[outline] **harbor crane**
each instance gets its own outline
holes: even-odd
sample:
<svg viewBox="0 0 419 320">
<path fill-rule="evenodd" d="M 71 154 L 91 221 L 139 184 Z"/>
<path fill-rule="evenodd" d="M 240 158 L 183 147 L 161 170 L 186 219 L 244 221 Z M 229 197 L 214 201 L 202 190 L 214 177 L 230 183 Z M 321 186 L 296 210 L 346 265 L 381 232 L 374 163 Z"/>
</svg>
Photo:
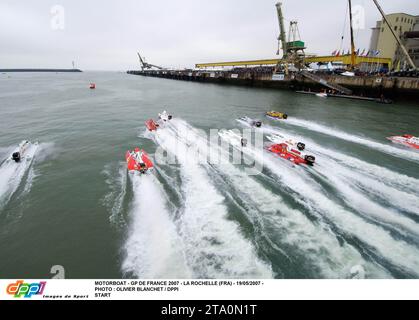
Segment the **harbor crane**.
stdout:
<svg viewBox="0 0 419 320">
<path fill-rule="evenodd" d="M 285 68 L 285 73 L 288 74 L 288 66 L 291 64 L 300 69 L 304 68 L 304 62 L 305 54 L 304 50 L 306 49 L 305 44 L 300 37 L 297 21 L 290 21 L 288 40 L 287 38 L 282 9 L 282 3 L 278 2 L 276 5 L 278 17 L 280 31 L 280 35 L 278 38 L 278 48 L 277 55 L 279 55 L 281 46 L 283 54 L 282 61 L 277 65 L 277 69 Z"/>
<path fill-rule="evenodd" d="M 139 52 L 137 53 L 138 55 L 141 66 L 142 71 L 144 71 L 146 69 L 150 69 L 155 68 L 161 70 L 165 68 L 156 65 L 150 64 L 145 61 L 145 58 L 141 57 L 140 53 Z"/>
</svg>

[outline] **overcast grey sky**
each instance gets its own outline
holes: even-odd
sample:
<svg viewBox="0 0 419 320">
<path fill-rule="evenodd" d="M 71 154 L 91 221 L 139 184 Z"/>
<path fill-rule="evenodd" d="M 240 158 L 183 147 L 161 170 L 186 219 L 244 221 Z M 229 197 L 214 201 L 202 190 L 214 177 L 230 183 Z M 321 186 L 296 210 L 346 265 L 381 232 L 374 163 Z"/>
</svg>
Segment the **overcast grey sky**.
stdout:
<svg viewBox="0 0 419 320">
<path fill-rule="evenodd" d="M 150 63 L 176 67 L 192 67 L 195 63 L 249 59 L 274 58 L 277 48 L 278 24 L 274 0 L 107 0 L 36 0 L 0 0 L 0 68 L 23 67 L 71 67 L 71 61 L 75 59 L 77 67 L 86 70 L 117 70 L 138 69 L 137 50 L 141 52 Z M 308 53 L 327 54 L 339 48 L 347 5 L 347 0 L 282 0 L 287 27 L 290 20 L 298 20 L 301 37 L 306 43 Z M 365 8 L 365 29 L 355 31 L 357 48 L 368 48 L 371 29 L 380 16 L 372 0 L 353 0 L 353 6 L 359 5 Z M 379 0 L 386 13 L 401 12 L 419 15 L 419 0 Z M 63 15 L 60 11 L 50 12 L 56 4 L 64 9 Z M 349 37 L 346 29 L 345 49 L 349 48 Z"/>
</svg>

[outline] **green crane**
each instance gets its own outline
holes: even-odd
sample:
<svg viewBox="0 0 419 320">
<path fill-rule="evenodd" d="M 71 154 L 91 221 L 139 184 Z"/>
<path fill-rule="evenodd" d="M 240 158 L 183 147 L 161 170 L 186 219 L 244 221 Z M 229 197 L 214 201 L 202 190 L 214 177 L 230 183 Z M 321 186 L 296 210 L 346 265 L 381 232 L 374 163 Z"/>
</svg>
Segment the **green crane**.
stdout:
<svg viewBox="0 0 419 320">
<path fill-rule="evenodd" d="M 282 3 L 278 2 L 276 5 L 278 17 L 280 32 L 278 39 L 278 48 L 277 55 L 279 55 L 281 46 L 282 44 L 283 57 L 278 63 L 277 70 L 284 68 L 287 75 L 288 73 L 288 67 L 290 64 L 299 69 L 304 68 L 304 59 L 305 55 L 304 50 L 306 49 L 303 41 L 301 41 L 297 21 L 290 21 L 289 32 L 288 40 L 287 38 L 282 9 Z"/>
</svg>

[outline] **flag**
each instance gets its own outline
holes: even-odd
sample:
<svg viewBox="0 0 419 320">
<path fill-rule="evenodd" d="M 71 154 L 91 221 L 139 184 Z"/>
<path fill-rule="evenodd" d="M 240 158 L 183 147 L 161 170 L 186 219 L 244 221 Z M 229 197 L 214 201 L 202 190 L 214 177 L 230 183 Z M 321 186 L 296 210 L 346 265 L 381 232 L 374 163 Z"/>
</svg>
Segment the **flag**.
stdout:
<svg viewBox="0 0 419 320">
<path fill-rule="evenodd" d="M 334 56 L 336 55 L 337 51 L 336 49 L 335 51 L 333 51 L 331 55 Z"/>
<path fill-rule="evenodd" d="M 378 50 L 376 51 L 374 56 L 379 56 L 381 52 L 379 51 L 381 50 Z"/>
<path fill-rule="evenodd" d="M 338 56 L 336 57 L 340 56 L 340 50 L 338 50 L 335 56 Z"/>
<path fill-rule="evenodd" d="M 347 55 L 350 55 L 351 53 L 349 49 L 348 50 Z"/>
<path fill-rule="evenodd" d="M 364 56 L 366 49 L 363 49 L 363 50 L 360 55 L 360 56 Z"/>
<path fill-rule="evenodd" d="M 354 53 L 358 56 L 360 52 L 360 49 L 356 49 L 358 50 Z"/>
<path fill-rule="evenodd" d="M 372 51 L 370 50 L 369 49 L 366 55 L 367 57 L 370 56 L 370 55 Z"/>
</svg>

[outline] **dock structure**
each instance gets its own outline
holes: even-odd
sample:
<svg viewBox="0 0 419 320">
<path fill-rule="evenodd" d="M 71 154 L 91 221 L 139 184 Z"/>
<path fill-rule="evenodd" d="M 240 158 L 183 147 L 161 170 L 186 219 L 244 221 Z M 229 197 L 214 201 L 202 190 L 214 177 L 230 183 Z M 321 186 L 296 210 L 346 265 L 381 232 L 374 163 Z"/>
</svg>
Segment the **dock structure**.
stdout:
<svg viewBox="0 0 419 320">
<path fill-rule="evenodd" d="M 189 69 L 181 70 L 149 70 L 145 71 L 137 70 L 128 71 L 127 74 L 149 77 L 206 83 L 212 83 L 228 85 L 236 85 L 263 88 L 268 88 L 298 91 L 306 91 L 319 92 L 324 90 L 324 85 L 297 72 L 279 77 L 274 73 L 274 67 L 258 67 L 254 68 L 239 68 L 227 71 L 213 70 L 193 70 Z M 350 77 L 334 74 L 321 74 L 321 78 L 329 84 L 336 86 L 341 86 L 352 91 L 353 95 L 375 98 L 380 98 L 383 96 L 390 99 L 419 99 L 419 78 L 396 77 L 376 75 L 370 76 L 358 76 Z M 329 91 L 340 91 L 332 88 Z"/>
<path fill-rule="evenodd" d="M 306 43 L 301 39 L 297 21 L 290 21 L 287 38 L 284 14 L 281 1 L 276 4 L 279 26 L 278 47 L 277 56 L 282 52 L 282 57 L 274 59 L 248 60 L 201 63 L 195 64 L 195 69 L 175 70 L 160 69 L 157 67 L 139 71 L 128 71 L 129 74 L 178 80 L 240 85 L 269 88 L 287 89 L 304 93 L 318 93 L 322 91 L 331 97 L 370 101 L 378 101 L 384 104 L 390 98 L 412 98 L 417 100 L 419 96 L 419 80 L 417 72 L 409 73 L 410 77 L 392 76 L 387 72 L 392 69 L 392 59 L 379 57 L 377 53 L 368 51 L 366 55 L 360 54 L 360 49 L 356 50 L 353 28 L 352 5 L 352 0 L 348 0 L 349 23 L 351 36 L 351 49 L 346 55 L 341 48 L 329 56 L 309 55 L 305 53 Z M 311 65 L 317 63 L 319 66 L 330 63 L 338 67 L 328 72 L 313 69 Z M 373 0 L 379 10 L 383 14 L 378 2 Z M 335 69 L 346 70 L 346 72 L 336 72 Z M 417 71 L 416 67 L 412 64 L 412 70 Z M 394 34 L 399 43 L 400 39 Z"/>
<path fill-rule="evenodd" d="M 348 95 L 352 95 L 352 90 L 349 89 L 344 87 L 343 86 L 336 83 L 329 82 L 325 79 L 324 78 L 312 73 L 305 71 L 301 71 L 300 73 L 305 77 L 314 81 L 324 86 L 341 93 Z"/>
</svg>

